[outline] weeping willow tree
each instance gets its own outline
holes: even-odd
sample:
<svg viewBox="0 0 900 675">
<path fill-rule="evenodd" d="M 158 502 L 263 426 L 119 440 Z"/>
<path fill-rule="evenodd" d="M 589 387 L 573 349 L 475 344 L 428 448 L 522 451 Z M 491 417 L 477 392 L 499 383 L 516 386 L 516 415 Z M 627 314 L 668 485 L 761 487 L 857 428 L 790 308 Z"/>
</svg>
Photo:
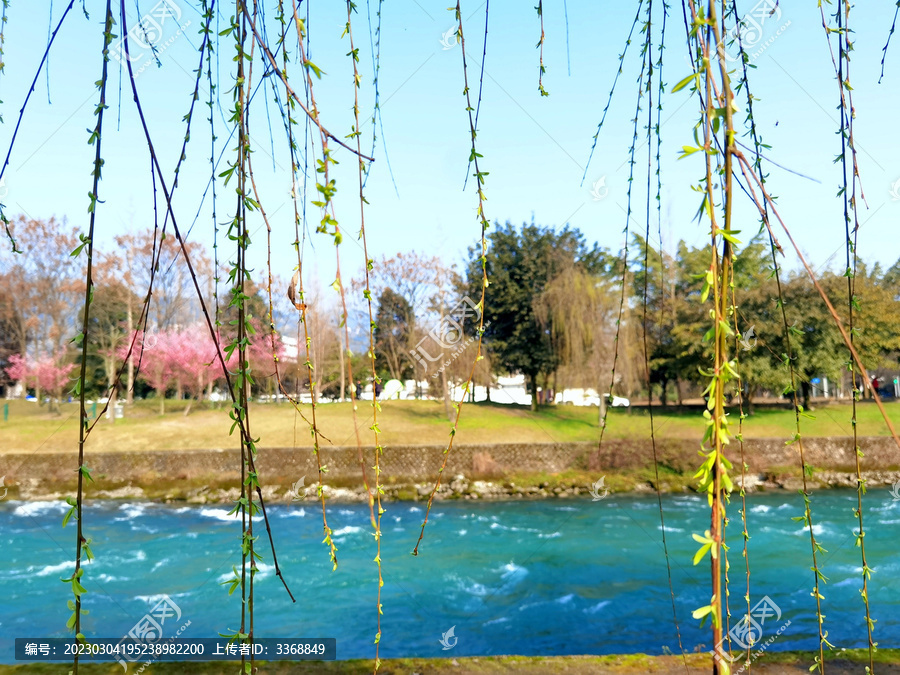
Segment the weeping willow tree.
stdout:
<svg viewBox="0 0 900 675">
<path fill-rule="evenodd" d="M 616 370 L 615 392 L 629 393 L 638 389 L 639 352 L 639 327 L 636 320 L 627 309 L 617 330 L 616 321 L 617 309 L 614 286 L 609 280 L 591 274 L 578 265 L 570 265 L 548 283 L 544 290 L 534 301 L 534 310 L 539 323 L 549 332 L 553 349 L 561 362 L 557 372 L 559 383 L 554 389 L 560 391 L 570 387 L 589 388 L 596 390 L 600 398 L 599 419 L 605 419 L 608 397 L 615 391 L 607 391 L 609 374 L 613 367 L 613 344 L 618 341 L 624 357 Z"/>
<path fill-rule="evenodd" d="M 379 128 L 381 117 L 379 86 L 382 2 L 367 4 L 375 106 L 363 121 L 361 99 L 359 7 L 347 0 L 344 28 L 338 39 L 321 27 L 312 41 L 308 7 L 295 0 L 195 2 L 201 21 L 193 90 L 186 106 L 183 140 L 174 169 L 164 169 L 145 114 L 135 72 L 135 50 L 146 47 L 148 21 L 130 22 L 125 0 L 106 0 L 96 41 L 95 123 L 86 138 L 93 147 L 87 223 L 71 256 L 84 260 L 84 297 L 74 344 L 80 351 L 80 373 L 71 392 L 79 399 L 78 483 L 62 525 L 75 521 L 74 570 L 64 581 L 71 589 L 69 628 L 81 642 L 86 562 L 104 553 L 93 548 L 84 487 L 93 480 L 88 462 L 92 430 L 85 395 L 95 281 L 95 238 L 105 226 L 101 185 L 108 126 L 110 61 L 113 55 L 124 65 L 123 87 L 137 117 L 152 169 L 149 181 L 154 197 L 154 239 L 144 299 L 134 325 L 145 330 L 165 236 L 175 236 L 232 398 L 228 413 L 240 458 L 240 495 L 232 511 L 241 530 L 228 592 L 240 591 L 241 614 L 221 627 L 234 642 L 254 643 L 257 607 L 253 580 L 263 557 L 269 555 L 287 594 L 294 599 L 278 561 L 257 464 L 263 438 L 251 423 L 249 350 L 254 343 L 270 344 L 278 373 L 271 294 L 288 292 L 296 310 L 298 343 L 305 344 L 306 375 L 312 389 L 316 380 L 304 296 L 308 281 L 306 224 L 334 246 L 336 274 L 332 287 L 341 301 L 342 353 L 351 354 L 347 284 L 341 273 L 345 213 L 359 214 L 357 263 L 366 271 L 358 292 L 368 323 L 365 368 L 378 382 L 371 275 L 375 266 L 366 236 L 367 179 L 373 166 L 375 135 L 363 145 L 363 125 Z M 857 346 L 862 285 L 856 285 L 859 203 L 863 199 L 856 151 L 850 69 L 854 35 L 850 0 L 835 0 L 831 16 L 819 2 L 824 36 L 831 50 L 839 120 L 837 156 L 841 174 L 840 206 L 847 265 L 847 319 L 843 319 L 819 284 L 769 191 L 761 141 L 754 120 L 753 70 L 748 45 L 752 24 L 782 13 L 778 0 L 764 0 L 742 14 L 735 0 L 681 0 L 680 11 L 691 72 L 669 89 L 663 75 L 671 8 L 664 0 L 639 0 L 594 142 L 599 138 L 632 44 L 638 45 L 639 72 L 635 99 L 620 289 L 611 301 L 608 287 L 573 266 L 554 279 L 534 306 L 571 370 L 591 369 L 589 379 L 602 395 L 614 392 L 617 382 L 650 382 L 647 305 L 635 310 L 627 294 L 630 229 L 638 216 L 643 222 L 644 299 L 648 283 L 652 220 L 661 243 L 663 94 L 696 106 L 696 123 L 677 132 L 695 139 L 679 153 L 701 176 L 692 187 L 698 198 L 697 221 L 708 237 L 710 257 L 697 283 L 710 317 L 703 336 L 713 356 L 705 369 L 706 425 L 697 490 L 708 498 L 710 526 L 692 538 L 700 544 L 693 562 L 710 564 L 710 602 L 692 611 L 694 620 L 709 621 L 713 645 L 712 671 L 720 675 L 732 671 L 734 629 L 747 638 L 744 667 L 751 665 L 753 611 L 746 507 L 741 508 L 746 608 L 731 628 L 726 534 L 730 501 L 735 491 L 744 491 L 733 464 L 745 469 L 741 432 L 726 404 L 729 394 L 742 391 L 734 259 L 741 249 L 740 231 L 759 226 L 768 234 L 782 315 L 785 393 L 793 398 L 797 430 L 789 440 L 804 478 L 802 513 L 795 517 L 809 531 L 812 607 L 816 615 L 818 651 L 811 669 L 825 673 L 828 642 L 822 560 L 823 549 L 816 535 L 801 424 L 805 411 L 799 402 L 790 313 L 780 291 L 781 263 L 788 245 L 794 251 L 841 334 L 853 386 L 853 452 L 857 459 L 858 500 L 852 525 L 861 556 L 861 593 L 870 658 L 867 672 L 875 672 L 874 620 L 868 604 L 868 581 L 872 572 L 865 553 L 863 451 L 855 434 L 856 402 L 870 380 Z M 469 133 L 465 157 L 475 219 L 472 228 L 482 274 L 468 324 L 477 326 L 461 399 L 455 402 L 446 446 L 414 552 L 421 548 L 431 509 L 458 432 L 465 396 L 483 359 L 482 338 L 491 309 L 487 268 L 487 168 L 477 133 L 485 71 L 471 66 L 475 42 L 463 31 L 465 10 L 459 1 L 451 9 L 454 27 L 443 35 L 448 48 L 458 44 L 463 87 L 458 112 Z M 207 86 L 211 145 L 209 157 L 213 212 L 208 226 L 228 272 L 210 303 L 198 279 L 184 228 L 188 215 L 172 207 L 203 83 Z M 364 417 L 350 387 L 356 444 L 373 536 L 372 668 L 377 674 L 383 630 L 381 543 L 383 485 L 378 401 Z M 274 116 L 253 99 L 254 88 L 263 78 L 271 84 L 284 131 L 282 151 L 289 157 L 293 223 L 286 227 L 270 218 L 253 174 L 254 139 L 251 120 L 272 123 Z M 347 57 L 342 72 L 329 74 L 345 83 L 344 99 L 354 115 L 351 129 L 338 128 L 320 112 L 316 97 L 324 71 L 311 59 L 310 42 L 336 40 Z M 269 334 L 258 335 L 249 314 L 249 257 L 260 245 L 247 225 L 256 216 L 264 220 L 269 286 Z M 316 418 L 316 396 L 307 407 L 282 388 L 313 437 L 325 554 L 337 570 L 337 552 L 328 523 L 325 496 L 327 470 L 319 451 L 323 438 Z M 52 31 L 15 123 L 0 176 L 2 182 L 32 95 L 59 32 L 76 2 L 69 0 Z M 273 288 L 272 246 L 292 245 L 298 255 L 290 288 Z M 337 196 L 335 151 L 339 147 L 353 158 L 357 181 L 349 197 Z M 536 90 L 547 98 L 543 3 L 536 6 L 539 28 Z M 231 56 L 229 87 L 213 85 L 215 56 Z M 220 305 L 235 317 L 229 340 L 221 350 Z M 735 207 L 739 199 L 749 200 L 759 219 L 739 224 Z M 229 131 L 228 159 L 219 167 L 216 137 Z M 20 251 L 4 205 L 0 212 L 11 250 Z M 225 216 L 216 214 L 216 189 L 232 198 Z M 673 628 L 680 638 L 678 610 L 670 571 Z M 240 661 L 242 673 L 258 671 L 252 651 Z M 481 49 L 487 51 L 489 5 L 485 2 Z M 114 401 L 125 367 L 123 363 L 107 394 Z M 0 30 L 6 32 L 9 0 L 3 0 Z M 224 129 L 217 126 L 216 109 L 229 111 Z M 643 205 L 633 189 L 639 181 L 647 188 Z M 347 379 L 354 382 L 353 360 L 346 357 Z M 651 448 L 656 465 L 656 446 L 651 407 Z M 161 1 L 164 10 L 181 13 L 170 0 Z M 608 419 L 601 409 L 600 445 Z M 663 555 L 671 568 L 662 521 Z M 643 353 L 644 372 L 630 364 Z M 269 549 L 257 542 L 264 528 Z M 884 417 L 899 448 L 900 439 Z M 876 391 L 870 394 L 884 413 Z"/>
</svg>

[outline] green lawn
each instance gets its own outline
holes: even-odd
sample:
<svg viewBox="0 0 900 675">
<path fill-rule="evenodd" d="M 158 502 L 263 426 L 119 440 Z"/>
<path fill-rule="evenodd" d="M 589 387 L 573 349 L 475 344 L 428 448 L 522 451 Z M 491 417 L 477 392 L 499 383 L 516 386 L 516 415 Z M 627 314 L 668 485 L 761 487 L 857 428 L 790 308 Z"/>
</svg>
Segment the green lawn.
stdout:
<svg viewBox="0 0 900 675">
<path fill-rule="evenodd" d="M 113 423 L 101 419 L 89 441 L 91 451 L 136 451 L 150 449 L 198 449 L 228 447 L 236 442 L 228 434 L 231 423 L 224 405 L 217 409 L 194 406 L 189 416 L 182 415 L 186 401 L 168 401 L 166 415 L 159 415 L 156 401 L 139 401 L 126 410 L 126 417 Z M 457 443 L 561 442 L 594 441 L 598 438 L 597 409 L 571 406 L 545 406 L 534 414 L 527 407 L 481 403 L 464 405 Z M 0 452 L 68 451 L 77 446 L 78 426 L 78 406 L 74 403 L 62 405 L 60 414 L 47 413 L 47 407 L 19 400 L 1 402 L 9 405 L 9 420 L 0 423 L 3 441 Z M 447 441 L 450 425 L 443 413 L 443 403 L 435 401 L 385 401 L 378 418 L 384 444 L 442 444 Z M 257 404 L 251 404 L 251 431 L 263 447 L 309 446 L 312 440 L 306 423 L 289 404 Z M 657 437 L 700 438 L 705 424 L 699 407 L 682 411 L 653 407 Z M 356 445 L 350 402 L 318 406 L 317 417 L 321 431 L 333 445 Z M 803 436 L 845 436 L 851 434 L 850 407 L 840 403 L 815 408 L 815 420 L 802 418 Z M 744 422 L 744 436 L 788 438 L 793 435 L 794 414 L 788 409 L 761 408 Z M 605 438 L 650 439 L 649 413 L 645 407 L 611 409 Z M 876 406 L 865 401 L 859 405 L 859 434 L 868 436 L 889 434 Z M 358 424 L 364 444 L 371 443 L 371 403 L 359 402 Z M 894 423 L 900 426 L 900 403 L 886 403 L 886 407 Z M 303 406 L 304 415 L 310 417 L 310 406 Z"/>
</svg>

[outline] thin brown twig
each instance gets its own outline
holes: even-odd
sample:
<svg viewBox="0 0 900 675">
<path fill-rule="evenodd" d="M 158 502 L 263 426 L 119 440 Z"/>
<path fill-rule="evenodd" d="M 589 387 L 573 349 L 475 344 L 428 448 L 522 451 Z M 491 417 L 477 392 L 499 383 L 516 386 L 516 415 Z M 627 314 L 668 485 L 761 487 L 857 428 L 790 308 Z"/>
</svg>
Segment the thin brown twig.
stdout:
<svg viewBox="0 0 900 675">
<path fill-rule="evenodd" d="M 0 171 L 0 178 L 3 177 L 8 166 L 10 158 L 26 108 L 31 96 L 35 90 L 37 81 L 49 56 L 52 45 L 63 23 L 74 4 L 74 0 L 70 0 L 50 36 L 34 77 L 19 112 L 17 122 L 12 134 L 5 158 Z M 17 243 L 9 227 L 9 221 L 2 209 L 2 204 L 0 204 L 0 219 L 4 223 L 5 233 L 11 244 L 13 253 L 22 253 L 17 247 Z M 5 23 L 6 2 L 4 3 L 3 18 Z"/>
<path fill-rule="evenodd" d="M 813 284 L 826 306 L 840 333 L 845 344 L 848 348 L 858 369 L 865 382 L 869 381 L 868 372 L 847 333 L 840 318 L 824 290 L 821 286 L 814 272 L 806 260 L 786 224 L 781 217 L 772 199 L 762 184 L 754 176 L 754 180 L 761 191 L 764 198 L 769 205 L 785 233 Z M 872 390 L 873 398 L 896 444 L 900 449 L 900 437 L 887 413 L 880 396 L 876 391 Z M 734 154 L 744 166 L 749 166 L 747 160 L 737 149 Z M 766 220 L 766 227 L 771 229 L 771 225 Z M 757 209 L 760 203 L 757 201 Z"/>
</svg>

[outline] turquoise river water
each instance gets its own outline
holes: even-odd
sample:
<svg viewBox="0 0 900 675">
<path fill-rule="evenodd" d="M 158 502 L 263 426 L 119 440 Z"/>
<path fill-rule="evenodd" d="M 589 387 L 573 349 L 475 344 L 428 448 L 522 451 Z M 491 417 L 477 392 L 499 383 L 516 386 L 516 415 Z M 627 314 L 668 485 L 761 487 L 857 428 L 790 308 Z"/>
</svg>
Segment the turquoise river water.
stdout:
<svg viewBox="0 0 900 675">
<path fill-rule="evenodd" d="M 384 517 L 382 657 L 644 653 L 678 652 L 655 496 L 610 496 L 604 499 L 436 503 L 418 557 L 411 556 L 424 514 L 422 504 L 391 503 Z M 97 558 L 86 567 L 85 634 L 105 638 L 124 636 L 165 594 L 178 606 L 182 622 L 191 620 L 182 637 L 212 637 L 239 627 L 239 592 L 229 598 L 224 582 L 240 559 L 239 524 L 225 507 L 105 501 L 87 504 L 84 527 Z M 280 564 L 297 601 L 292 604 L 276 576 L 264 528 L 256 526 L 263 559 L 256 581 L 256 636 L 261 637 L 335 637 L 339 659 L 373 656 L 376 577 L 374 542 L 365 505 L 329 505 L 329 520 L 338 548 L 339 568 L 332 572 L 322 534 L 321 511 L 309 504 L 268 506 Z M 13 637 L 67 637 L 69 586 L 59 581 L 73 570 L 74 526 L 62 529 L 63 502 L 22 502 L 0 501 L 0 662 L 13 662 Z M 781 616 L 769 611 L 761 631 L 766 638 L 790 620 L 769 648 L 776 651 L 816 647 L 809 532 L 791 518 L 802 513 L 802 501 L 796 493 L 748 496 L 752 598 L 754 605 L 766 595 Z M 835 490 L 816 493 L 812 499 L 815 532 L 827 552 L 819 563 L 829 580 L 823 591 L 828 637 L 839 649 L 865 646 L 859 551 L 854 544 L 856 492 Z M 690 536 L 710 527 L 706 501 L 693 495 L 663 497 L 677 614 L 685 650 L 712 649 L 709 631 L 691 617 L 691 611 L 710 602 L 708 558 L 695 567 L 690 560 L 698 546 Z M 869 591 L 877 638 L 882 647 L 900 647 L 900 505 L 887 490 L 870 490 L 865 499 L 867 555 L 874 572 Z M 739 504 L 733 502 L 729 529 L 733 622 L 743 617 L 746 576 L 741 550 Z M 440 641 L 452 626 L 454 637 Z"/>
</svg>

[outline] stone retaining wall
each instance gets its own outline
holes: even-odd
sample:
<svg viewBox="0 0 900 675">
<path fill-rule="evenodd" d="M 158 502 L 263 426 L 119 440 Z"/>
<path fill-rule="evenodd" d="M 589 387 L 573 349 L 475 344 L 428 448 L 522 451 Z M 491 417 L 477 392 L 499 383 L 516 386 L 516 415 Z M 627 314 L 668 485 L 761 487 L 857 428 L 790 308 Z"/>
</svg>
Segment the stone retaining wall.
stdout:
<svg viewBox="0 0 900 675">
<path fill-rule="evenodd" d="M 510 472 L 559 472 L 572 468 L 594 472 L 632 470 L 652 466 L 651 446 L 646 440 L 608 440 L 599 452 L 595 443 L 556 443 L 465 445 L 454 447 L 449 456 L 446 475 L 464 474 L 471 478 L 499 478 Z M 95 477 L 117 482 L 145 483 L 160 479 L 187 480 L 213 476 L 228 480 L 239 474 L 238 449 L 182 450 L 87 454 L 86 462 Z M 21 483 L 66 483 L 74 478 L 75 453 L 38 453 L 0 453 L 0 476 L 6 476 L 6 485 Z M 412 482 L 435 478 L 446 446 L 386 446 L 382 463 L 385 480 L 389 482 Z M 316 474 L 315 458 L 309 448 L 265 448 L 260 451 L 256 465 L 266 481 L 293 481 L 305 475 L 310 482 Z M 807 463 L 819 470 L 852 471 L 856 465 L 851 438 L 810 438 L 803 440 Z M 780 439 L 750 439 L 744 443 L 745 459 L 755 473 L 798 466 L 796 445 L 788 446 Z M 681 473 L 699 466 L 699 442 L 682 439 L 660 439 L 657 444 L 657 453 L 661 464 Z M 357 482 L 360 472 L 357 448 L 352 447 L 328 447 L 321 450 L 322 462 L 328 467 L 328 481 Z M 859 440 L 864 454 L 863 464 L 866 471 L 896 470 L 900 465 L 900 451 L 889 437 L 872 437 Z M 372 448 L 364 449 L 364 463 L 370 473 L 374 460 Z M 736 466 L 739 448 L 735 441 L 729 449 Z"/>
</svg>

